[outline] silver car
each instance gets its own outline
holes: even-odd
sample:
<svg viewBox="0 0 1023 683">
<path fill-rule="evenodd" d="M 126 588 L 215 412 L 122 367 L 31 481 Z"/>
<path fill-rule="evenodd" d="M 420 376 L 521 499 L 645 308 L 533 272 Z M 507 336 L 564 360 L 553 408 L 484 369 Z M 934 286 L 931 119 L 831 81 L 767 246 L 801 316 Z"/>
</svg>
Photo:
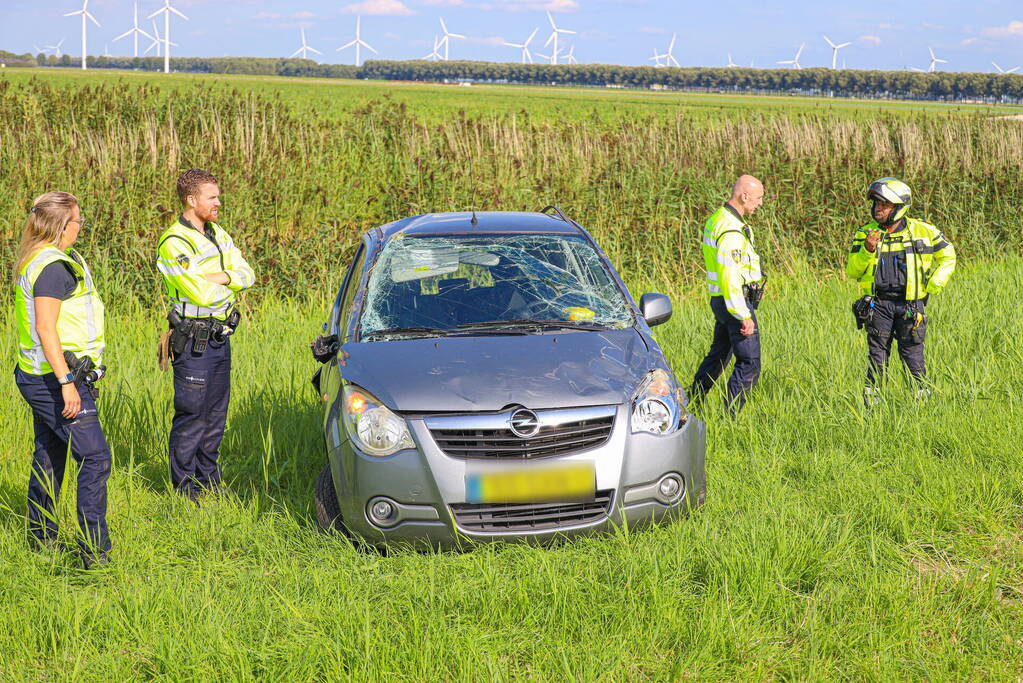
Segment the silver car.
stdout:
<svg viewBox="0 0 1023 683">
<path fill-rule="evenodd" d="M 459 546 L 462 541 L 542 541 L 672 518 L 702 504 L 706 493 L 704 424 L 686 411 L 686 398 L 649 328 L 670 318 L 671 302 L 662 294 L 644 294 L 637 304 L 589 233 L 555 207 L 536 213 L 498 212 L 428 214 L 389 223 L 364 234 L 312 353 L 322 364 L 312 379 L 322 401 L 327 463 L 316 484 L 316 510 L 321 526 L 339 528 L 374 545 L 402 542 L 440 547 Z"/>
</svg>

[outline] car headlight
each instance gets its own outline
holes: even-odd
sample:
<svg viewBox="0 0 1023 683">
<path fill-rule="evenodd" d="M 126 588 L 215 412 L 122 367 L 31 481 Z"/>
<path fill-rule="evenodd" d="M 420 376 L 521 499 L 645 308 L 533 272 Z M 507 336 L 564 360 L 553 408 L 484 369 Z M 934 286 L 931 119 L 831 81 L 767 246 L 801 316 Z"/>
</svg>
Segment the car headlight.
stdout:
<svg viewBox="0 0 1023 683">
<path fill-rule="evenodd" d="M 358 446 L 360 450 L 371 456 L 382 457 L 391 455 L 401 450 L 415 448 L 406 421 L 385 406 L 369 393 L 354 385 L 346 384 L 343 389 L 343 420 L 348 434 Z"/>
<path fill-rule="evenodd" d="M 640 384 L 633 399 L 633 407 L 631 419 L 632 432 L 645 432 L 660 435 L 671 433 L 685 420 L 682 408 L 685 400 L 680 390 L 672 387 L 674 383 L 669 373 L 662 369 L 655 369 L 649 373 Z"/>
</svg>

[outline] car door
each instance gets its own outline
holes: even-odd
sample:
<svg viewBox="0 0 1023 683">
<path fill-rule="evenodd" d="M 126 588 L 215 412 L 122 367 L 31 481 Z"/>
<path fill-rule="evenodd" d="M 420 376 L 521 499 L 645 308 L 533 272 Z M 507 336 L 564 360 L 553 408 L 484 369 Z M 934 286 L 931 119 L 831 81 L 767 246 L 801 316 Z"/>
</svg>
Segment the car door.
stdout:
<svg viewBox="0 0 1023 683">
<path fill-rule="evenodd" d="M 359 248 L 349 268 L 335 301 L 328 324 L 328 334 L 337 335 L 339 343 L 347 342 L 348 320 L 356 293 L 361 284 L 366 249 L 363 243 Z M 325 434 L 338 429 L 338 424 L 330 424 L 332 408 L 340 392 L 344 352 L 340 351 L 322 367 L 320 377 L 320 392 L 324 407 L 324 424 Z"/>
</svg>

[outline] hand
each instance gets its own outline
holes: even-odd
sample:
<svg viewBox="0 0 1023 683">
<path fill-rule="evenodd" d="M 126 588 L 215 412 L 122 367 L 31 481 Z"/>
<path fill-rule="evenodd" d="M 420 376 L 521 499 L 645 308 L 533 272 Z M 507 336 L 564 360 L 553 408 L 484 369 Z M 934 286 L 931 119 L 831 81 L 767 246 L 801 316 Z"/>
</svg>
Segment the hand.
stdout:
<svg viewBox="0 0 1023 683">
<path fill-rule="evenodd" d="M 61 413 L 63 417 L 70 419 L 75 419 L 81 408 L 81 399 L 77 389 L 73 383 L 70 383 L 61 385 L 61 389 L 64 405 L 63 409 Z"/>
<path fill-rule="evenodd" d="M 208 281 L 214 284 L 223 285 L 229 284 L 230 280 L 230 276 L 225 272 L 217 272 L 219 273 L 205 274 L 203 277 Z"/>
<path fill-rule="evenodd" d="M 866 249 L 869 253 L 874 253 L 882 235 L 881 230 L 870 230 L 865 240 L 864 245 Z"/>
<path fill-rule="evenodd" d="M 743 336 L 749 337 L 755 333 L 756 329 L 755 324 L 752 317 L 741 321 L 740 332 Z"/>
</svg>

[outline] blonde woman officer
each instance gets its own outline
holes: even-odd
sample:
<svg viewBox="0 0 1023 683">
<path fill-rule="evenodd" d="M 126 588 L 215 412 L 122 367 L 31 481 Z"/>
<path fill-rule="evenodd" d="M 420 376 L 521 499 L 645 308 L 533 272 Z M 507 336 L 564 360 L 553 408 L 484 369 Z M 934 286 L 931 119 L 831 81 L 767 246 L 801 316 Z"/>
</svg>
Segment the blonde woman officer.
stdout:
<svg viewBox="0 0 1023 683">
<path fill-rule="evenodd" d="M 84 259 L 72 248 L 83 226 L 78 200 L 67 192 L 48 192 L 35 199 L 25 225 L 20 249 L 14 269 L 16 317 L 19 351 L 15 382 L 33 414 L 35 446 L 28 491 L 29 532 L 41 547 L 52 547 L 58 534 L 55 507 L 61 488 L 68 450 L 78 463 L 77 518 L 82 533 L 79 543 L 85 568 L 107 563 L 111 546 L 106 519 L 107 505 L 107 482 L 111 467 L 111 454 L 100 424 L 93 383 L 100 372 L 87 372 L 90 366 L 101 368 L 104 345 L 104 308 Z"/>
</svg>

